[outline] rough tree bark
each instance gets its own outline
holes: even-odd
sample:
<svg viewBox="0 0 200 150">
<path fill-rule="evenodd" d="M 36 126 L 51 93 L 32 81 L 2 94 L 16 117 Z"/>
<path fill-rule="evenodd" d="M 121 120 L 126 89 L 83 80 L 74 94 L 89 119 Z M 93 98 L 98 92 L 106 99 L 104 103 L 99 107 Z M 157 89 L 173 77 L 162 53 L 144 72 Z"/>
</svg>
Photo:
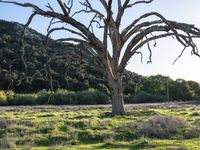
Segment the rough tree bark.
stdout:
<svg viewBox="0 0 200 150">
<path fill-rule="evenodd" d="M 72 37 L 57 39 L 61 41 L 77 43 L 85 46 L 99 61 L 105 67 L 101 68 L 102 72 L 107 78 L 110 91 L 112 98 L 112 115 L 122 115 L 127 114 L 124 107 L 122 77 L 128 62 L 133 55 L 138 54 L 142 57 L 143 52 L 141 48 L 146 44 L 149 51 L 149 59 L 148 63 L 151 62 L 152 52 L 151 48 L 152 42 L 155 47 L 156 45 L 156 40 L 159 39 L 172 36 L 183 46 L 183 49 L 175 61 L 181 57 L 186 48 L 191 48 L 191 53 L 200 57 L 196 46 L 193 39 L 200 37 L 200 29 L 196 28 L 194 25 L 172 21 L 167 19 L 157 12 L 149 12 L 137 17 L 135 16 L 131 23 L 125 27 L 121 25 L 122 21 L 127 9 L 133 8 L 136 6 L 142 7 L 142 4 L 148 4 L 153 2 L 155 0 L 96 0 L 103 7 L 96 6 L 95 0 L 82 0 L 80 2 L 73 0 L 55 0 L 60 8 L 61 12 L 56 12 L 51 4 L 48 3 L 47 8 L 48 10 L 41 8 L 31 3 L 21 3 L 13 1 L 0 0 L 0 3 L 9 3 L 24 7 L 32 8 L 33 12 L 25 26 L 22 36 L 24 38 L 25 29 L 31 22 L 34 17 L 38 15 L 44 17 L 51 18 L 48 29 L 47 38 L 51 33 L 62 30 L 72 34 Z M 75 16 L 81 14 L 89 23 L 79 21 Z M 64 27 L 58 27 L 60 23 L 64 23 L 74 28 L 75 29 L 68 28 L 68 26 Z M 101 35 L 99 38 L 94 30 L 100 30 Z M 74 8 L 81 8 L 76 6 L 79 4 L 83 9 L 77 10 Z M 113 7 L 117 5 L 117 9 Z M 57 27 L 53 26 L 57 23 Z M 87 14 L 91 14 L 88 17 Z"/>
<path fill-rule="evenodd" d="M 122 74 L 118 74 L 116 77 L 116 79 L 113 79 L 111 76 L 108 81 L 109 83 L 110 90 L 112 101 L 112 115 L 125 115 L 126 113 L 124 106 L 124 98 L 123 91 L 122 78 Z"/>
</svg>

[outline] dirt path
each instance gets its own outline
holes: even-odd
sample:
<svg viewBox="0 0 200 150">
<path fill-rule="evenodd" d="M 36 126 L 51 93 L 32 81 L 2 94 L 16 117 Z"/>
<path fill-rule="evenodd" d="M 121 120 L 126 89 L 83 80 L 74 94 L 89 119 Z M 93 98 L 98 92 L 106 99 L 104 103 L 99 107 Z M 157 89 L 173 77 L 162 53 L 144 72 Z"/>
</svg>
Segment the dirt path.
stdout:
<svg viewBox="0 0 200 150">
<path fill-rule="evenodd" d="M 32 106 L 0 106 L 0 111 L 8 110 L 19 109 L 79 109 L 96 108 L 111 108 L 111 105 L 57 105 L 59 106 L 51 105 L 36 105 Z M 200 102 L 171 102 L 169 103 L 152 103 L 134 104 L 125 104 L 125 107 L 128 108 L 140 107 L 143 108 L 156 108 L 163 107 L 167 108 L 182 107 L 196 107 L 200 108 Z"/>
</svg>

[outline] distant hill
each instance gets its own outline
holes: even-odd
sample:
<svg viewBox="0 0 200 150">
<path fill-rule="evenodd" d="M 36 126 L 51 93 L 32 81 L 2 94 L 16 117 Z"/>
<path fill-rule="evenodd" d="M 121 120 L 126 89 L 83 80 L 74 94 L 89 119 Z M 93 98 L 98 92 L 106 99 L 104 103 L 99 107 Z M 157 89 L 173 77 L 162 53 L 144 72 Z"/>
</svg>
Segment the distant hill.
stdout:
<svg viewBox="0 0 200 150">
<path fill-rule="evenodd" d="M 92 67 L 83 62 L 94 62 L 94 58 L 90 52 L 86 49 L 80 48 L 80 46 L 75 45 L 67 43 L 58 43 L 51 39 L 48 45 L 46 45 L 46 40 L 47 40 L 45 36 L 32 29 L 28 28 L 25 33 L 25 45 L 24 62 L 22 58 L 23 52 L 20 45 L 19 40 L 23 27 L 24 26 L 20 24 L 15 22 L 9 22 L 0 20 L 0 61 L 1 59 L 0 68 L 0 89 L 11 89 L 18 92 L 32 92 L 37 91 L 43 89 L 50 89 L 65 88 L 71 90 L 80 90 L 90 88 L 101 88 L 106 89 L 104 85 L 105 82 L 101 73 Z"/>
</svg>

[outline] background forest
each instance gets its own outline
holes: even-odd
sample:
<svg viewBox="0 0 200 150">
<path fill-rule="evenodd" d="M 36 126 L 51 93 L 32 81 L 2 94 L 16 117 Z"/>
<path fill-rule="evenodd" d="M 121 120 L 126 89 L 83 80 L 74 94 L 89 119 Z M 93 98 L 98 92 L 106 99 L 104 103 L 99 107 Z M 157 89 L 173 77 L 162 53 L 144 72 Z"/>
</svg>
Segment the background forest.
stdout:
<svg viewBox="0 0 200 150">
<path fill-rule="evenodd" d="M 101 66 L 101 61 L 100 63 L 97 58 L 95 61 L 93 54 L 87 49 L 78 45 L 73 45 L 73 44 L 57 42 L 51 39 L 48 39 L 43 35 L 31 29 L 27 29 L 25 36 L 25 52 L 24 54 L 19 43 L 19 39 L 23 27 L 21 24 L 13 22 L 1 21 L 0 22 L 0 90 L 2 90 L 0 97 L 3 95 L 9 98 L 8 103 L 13 105 L 19 104 L 16 99 L 20 99 L 20 104 L 104 104 L 110 102 L 109 94 L 104 76 L 93 66 L 91 64 Z M 169 96 L 171 101 L 178 100 L 176 101 L 199 100 L 200 98 L 200 84 L 194 81 L 186 81 L 182 79 L 173 80 L 168 77 L 160 75 L 146 77 L 126 70 L 124 76 L 124 83 L 125 103 L 132 103 L 155 102 L 163 102 L 168 100 L 167 95 L 167 81 L 169 86 Z M 56 103 L 53 99 L 59 99 Z M 25 99 L 23 103 L 22 97 Z M 53 93 L 49 91 L 54 91 Z"/>
</svg>

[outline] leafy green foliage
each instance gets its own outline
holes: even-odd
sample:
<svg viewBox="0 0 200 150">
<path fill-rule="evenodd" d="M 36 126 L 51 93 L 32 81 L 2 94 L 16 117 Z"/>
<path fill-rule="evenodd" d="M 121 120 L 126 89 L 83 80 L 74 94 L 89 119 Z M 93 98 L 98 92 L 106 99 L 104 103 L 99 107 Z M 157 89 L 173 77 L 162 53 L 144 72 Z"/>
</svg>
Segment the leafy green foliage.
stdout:
<svg viewBox="0 0 200 150">
<path fill-rule="evenodd" d="M 10 91 L 9 91 L 6 93 L 2 91 L 0 94 L 2 93 L 2 97 L 1 95 L 2 99 L 0 99 L 0 106 L 3 105 L 50 105 L 66 105 L 85 104 L 106 104 L 110 103 L 110 99 L 109 96 L 102 92 L 98 90 L 92 89 L 90 89 L 82 91 L 75 92 L 66 90 L 64 89 L 59 89 L 54 92 L 44 90 L 37 92 L 39 93 L 25 94 L 14 94 L 14 92 Z M 7 97 L 6 95 L 7 93 Z"/>
<path fill-rule="evenodd" d="M 75 92 L 73 92 L 61 89 L 59 89 L 54 93 L 52 93 L 50 98 L 48 104 L 59 105 L 72 105 L 77 104 L 77 101 Z"/>
<path fill-rule="evenodd" d="M 0 91 L 0 105 L 6 105 L 7 103 L 7 97 L 5 92 L 4 91 Z"/>
<path fill-rule="evenodd" d="M 167 101 L 167 97 L 162 95 L 155 95 L 151 94 L 141 91 L 141 92 L 137 94 L 134 98 L 134 101 L 137 103 L 151 102 L 149 103 L 157 102 L 166 102 Z"/>
<path fill-rule="evenodd" d="M 167 97 L 162 95 L 151 94 L 143 91 L 140 92 L 136 95 L 129 95 L 125 97 L 125 102 L 130 103 L 145 103 L 149 102 L 147 103 L 161 102 L 165 102 L 167 101 Z"/>
<path fill-rule="evenodd" d="M 105 94 L 97 90 L 91 89 L 90 89 L 86 91 L 81 91 L 77 92 L 77 98 L 78 104 L 106 104 L 110 103 L 110 98 Z"/>
<path fill-rule="evenodd" d="M 48 91 L 44 89 L 45 90 L 42 90 L 37 93 L 37 97 L 35 101 L 35 104 L 41 105 L 48 104 L 49 100 L 51 96 L 51 91 Z"/>
<path fill-rule="evenodd" d="M 35 104 L 35 103 L 37 96 L 34 94 L 16 94 L 13 96 L 14 97 L 8 100 L 9 105 L 31 105 Z"/>
</svg>

